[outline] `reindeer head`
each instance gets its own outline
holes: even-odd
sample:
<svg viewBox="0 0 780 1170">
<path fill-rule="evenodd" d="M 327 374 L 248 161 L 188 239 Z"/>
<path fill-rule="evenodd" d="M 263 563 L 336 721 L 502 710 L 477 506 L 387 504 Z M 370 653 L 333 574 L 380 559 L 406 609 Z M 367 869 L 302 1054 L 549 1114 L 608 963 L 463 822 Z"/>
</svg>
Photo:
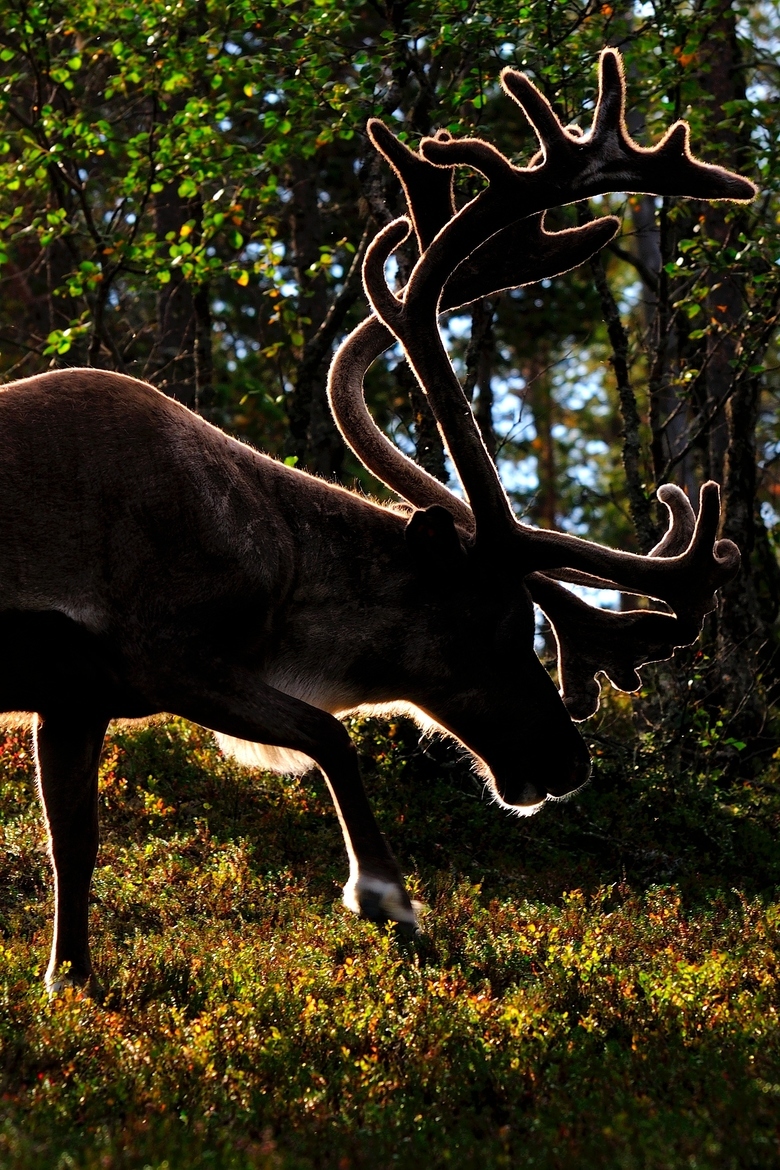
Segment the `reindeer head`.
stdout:
<svg viewBox="0 0 780 1170">
<path fill-rule="evenodd" d="M 702 487 L 698 517 L 682 491 L 668 483 L 657 490 L 670 515 L 666 536 L 646 557 L 614 550 L 565 534 L 518 523 L 443 345 L 437 323 L 438 313 L 495 293 L 557 275 L 587 260 L 616 234 L 619 222 L 611 216 L 565 232 L 547 233 L 543 223 L 545 210 L 613 191 L 750 202 L 756 189 L 748 180 L 690 155 L 687 124 L 678 121 L 653 149 L 642 148 L 629 137 L 624 121 L 625 89 L 619 53 L 609 48 L 600 55 L 598 100 L 591 128 L 584 134 L 564 128 L 541 93 L 525 75 L 506 69 L 501 78 L 505 92 L 520 105 L 537 134 L 540 148 L 527 167 L 517 167 L 486 142 L 440 134 L 423 140 L 415 154 L 377 120 L 368 123 L 370 139 L 401 178 L 410 212 L 381 230 L 365 254 L 364 283 L 374 314 L 343 343 L 332 364 L 329 391 L 334 415 L 348 444 L 374 474 L 420 510 L 409 521 L 408 538 L 417 555 L 449 564 L 447 588 L 468 577 L 493 618 L 487 639 L 493 650 L 471 655 L 471 671 L 461 686 L 422 705 L 486 763 L 500 797 L 513 806 L 534 806 L 547 795 L 561 796 L 577 788 L 588 775 L 587 751 L 571 720 L 584 720 L 598 709 L 600 671 L 618 688 L 632 692 L 641 685 L 637 668 L 694 641 L 719 589 L 738 572 L 740 554 L 733 542 L 716 539 L 720 510 L 718 485 L 709 482 Z M 394 341 L 399 342 L 427 398 L 469 500 L 467 505 L 402 454 L 377 430 L 365 407 L 361 380 L 372 361 Z M 557 583 L 561 580 L 630 592 L 665 602 L 669 610 L 616 613 L 592 608 Z M 534 654 L 531 599 L 539 604 L 554 628 L 559 652 L 560 696 Z M 420 255 L 404 291 L 395 294 L 385 281 L 384 264 L 414 228 Z M 472 166 L 489 184 L 457 213 L 452 196 L 453 167 Z"/>
</svg>

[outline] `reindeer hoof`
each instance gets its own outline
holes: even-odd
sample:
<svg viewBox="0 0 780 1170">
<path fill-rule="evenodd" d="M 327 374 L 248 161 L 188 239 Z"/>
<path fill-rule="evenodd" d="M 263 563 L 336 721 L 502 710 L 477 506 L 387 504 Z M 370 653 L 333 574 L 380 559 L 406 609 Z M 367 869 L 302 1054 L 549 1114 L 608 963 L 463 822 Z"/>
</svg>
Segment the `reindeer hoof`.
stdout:
<svg viewBox="0 0 780 1170">
<path fill-rule="evenodd" d="M 104 999 L 105 994 L 104 990 L 93 974 L 80 977 L 72 975 L 68 970 L 60 969 L 55 976 L 47 975 L 45 979 L 45 986 L 50 1000 L 56 999 L 69 991 L 77 994 L 81 997 L 100 1002 Z"/>
<path fill-rule="evenodd" d="M 413 937 L 418 933 L 417 911 L 421 908 L 419 903 L 411 901 L 401 885 L 385 879 L 363 875 L 359 875 L 356 879 L 351 879 L 344 890 L 343 904 L 363 918 L 377 923 L 394 922 L 402 934 Z"/>
</svg>

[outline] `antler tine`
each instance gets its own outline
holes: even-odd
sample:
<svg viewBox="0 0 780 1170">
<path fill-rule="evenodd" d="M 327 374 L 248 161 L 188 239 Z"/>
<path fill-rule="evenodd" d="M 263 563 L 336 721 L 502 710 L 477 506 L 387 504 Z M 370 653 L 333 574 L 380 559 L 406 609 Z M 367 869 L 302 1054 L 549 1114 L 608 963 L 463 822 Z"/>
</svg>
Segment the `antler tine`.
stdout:
<svg viewBox="0 0 780 1170">
<path fill-rule="evenodd" d="M 524 576 L 530 572 L 564 570 L 553 574 L 562 579 L 577 579 L 578 574 L 570 574 L 570 570 L 578 570 L 605 585 L 665 601 L 678 615 L 696 615 L 700 618 L 715 607 L 715 590 L 733 578 L 739 568 L 740 553 L 730 540 L 716 540 L 720 511 L 719 486 L 711 480 L 701 488 L 699 511 L 693 535 L 687 548 L 680 554 L 645 556 L 613 550 L 567 534 L 517 525 L 517 546 L 515 551 L 519 573 Z M 667 493 L 665 503 L 675 500 L 670 509 L 674 521 L 679 517 L 687 524 L 678 496 Z M 679 538 L 671 536 L 667 548 L 676 546 Z"/>
<path fill-rule="evenodd" d="M 388 162 L 401 182 L 421 254 L 426 249 L 441 229 L 455 213 L 453 183 L 454 169 L 435 166 L 419 154 L 415 153 L 399 140 L 385 124 L 378 119 L 370 119 L 367 125 L 367 133 L 372 143 Z M 437 133 L 435 141 L 449 141 L 451 137 L 445 130 Z"/>
<path fill-rule="evenodd" d="M 434 137 L 421 139 L 420 152 L 424 158 L 438 167 L 450 167 L 458 165 L 465 165 L 477 170 L 493 184 L 511 183 L 516 170 L 506 157 L 491 144 L 479 139 L 463 138 L 446 140 Z"/>
<path fill-rule="evenodd" d="M 668 527 L 661 540 L 647 555 L 651 557 L 661 557 L 666 558 L 683 554 L 689 548 L 696 529 L 696 516 L 688 498 L 681 489 L 670 483 L 659 486 L 656 497 L 666 506 L 668 517 Z M 566 568 L 549 570 L 548 576 L 558 580 L 591 588 L 608 589 L 620 588 L 616 581 L 575 570 Z"/>
<path fill-rule="evenodd" d="M 659 486 L 656 496 L 667 508 L 669 521 L 667 530 L 660 542 L 653 547 L 648 555 L 652 557 L 669 557 L 683 554 L 690 544 L 696 528 L 696 515 L 688 498 L 682 490 L 674 484 L 668 483 Z"/>
<path fill-rule="evenodd" d="M 688 590 L 688 604 L 678 601 L 675 615 L 640 610 L 620 613 L 596 609 L 541 574 L 535 572 L 525 580 L 532 597 L 552 623 L 557 643 L 559 679 L 563 699 L 573 719 L 582 720 L 594 714 L 599 704 L 599 685 L 594 676 L 603 672 L 617 689 L 635 691 L 642 685 L 636 668 L 671 657 L 676 647 L 691 644 L 698 636 L 704 616 L 714 605 L 714 600 L 693 588 Z M 671 484 L 663 484 L 656 493 L 669 512 L 669 526 L 663 538 L 648 555 L 648 559 L 680 558 L 691 546 L 696 537 L 697 521 L 689 500 L 679 488 Z M 718 493 L 708 489 L 700 512 L 701 530 L 697 551 L 700 558 L 714 532 L 713 519 L 717 523 L 714 505 L 718 505 Z"/>
<path fill-rule="evenodd" d="M 603 672 L 618 689 L 630 692 L 639 689 L 641 681 L 637 668 L 650 662 L 670 658 L 676 647 L 691 644 L 698 635 L 702 619 L 684 618 L 654 611 L 640 610 L 621 613 L 594 608 L 555 582 L 540 574 L 531 574 L 525 582 L 533 599 L 550 620 L 557 642 L 559 681 L 562 697 L 571 717 L 576 720 L 585 720 L 598 710 L 600 688 L 595 676 Z"/>
<path fill-rule="evenodd" d="M 363 264 L 363 278 L 365 291 L 374 311 L 395 334 L 401 326 L 403 315 L 403 302 L 392 292 L 387 284 L 384 273 L 385 264 L 393 252 L 408 238 L 411 227 L 410 219 L 403 215 L 388 224 L 378 232 L 367 249 Z"/>
<path fill-rule="evenodd" d="M 537 135 L 545 163 L 556 154 L 556 147 L 565 150 L 572 136 L 563 126 L 546 98 L 526 75 L 507 67 L 502 72 L 500 78 L 501 84 L 505 91 L 520 107 Z M 537 162 L 535 156 L 532 166 Z"/>
<path fill-rule="evenodd" d="M 599 91 L 597 103 L 592 122 L 592 136 L 597 137 L 624 126 L 626 95 L 625 80 L 621 57 L 615 49 L 607 48 L 601 52 L 599 63 Z"/>
</svg>

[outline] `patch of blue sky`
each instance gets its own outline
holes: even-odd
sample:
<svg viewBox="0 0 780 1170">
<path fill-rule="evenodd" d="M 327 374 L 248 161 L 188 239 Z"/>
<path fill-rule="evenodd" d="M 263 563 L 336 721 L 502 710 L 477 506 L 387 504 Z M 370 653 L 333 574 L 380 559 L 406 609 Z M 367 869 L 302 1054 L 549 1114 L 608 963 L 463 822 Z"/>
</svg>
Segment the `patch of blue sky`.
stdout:
<svg viewBox="0 0 780 1170">
<path fill-rule="evenodd" d="M 452 338 L 461 340 L 470 336 L 471 328 L 471 316 L 464 314 L 457 314 L 448 318 L 445 326 L 444 333 L 446 341 Z"/>
<path fill-rule="evenodd" d="M 626 286 L 621 290 L 619 302 L 619 308 L 621 315 L 628 315 L 632 309 L 636 307 L 641 301 L 643 294 L 642 281 L 638 280 Z"/>
<path fill-rule="evenodd" d="M 529 495 L 538 490 L 539 486 L 536 458 L 531 456 L 517 460 L 502 459 L 499 455 L 497 462 L 500 476 L 503 484 L 508 491 Z"/>
<path fill-rule="evenodd" d="M 384 268 L 385 278 L 389 288 L 395 288 L 398 277 L 398 262 L 395 256 L 391 255 L 386 262 Z"/>
<path fill-rule="evenodd" d="M 770 529 L 780 525 L 780 514 L 773 505 L 769 501 L 765 501 L 761 505 L 760 511 L 763 522 Z"/>
<path fill-rule="evenodd" d="M 398 342 L 393 347 L 386 351 L 384 355 L 384 360 L 387 366 L 388 370 L 393 371 L 405 360 L 403 350 Z"/>
<path fill-rule="evenodd" d="M 620 607 L 621 596 L 620 591 L 590 588 L 566 583 L 560 583 L 572 593 L 587 603 L 598 608 L 619 611 Z"/>
<path fill-rule="evenodd" d="M 405 454 L 411 458 L 415 457 L 415 444 L 405 427 L 396 422 L 389 428 L 389 436 L 398 448 Z"/>
</svg>

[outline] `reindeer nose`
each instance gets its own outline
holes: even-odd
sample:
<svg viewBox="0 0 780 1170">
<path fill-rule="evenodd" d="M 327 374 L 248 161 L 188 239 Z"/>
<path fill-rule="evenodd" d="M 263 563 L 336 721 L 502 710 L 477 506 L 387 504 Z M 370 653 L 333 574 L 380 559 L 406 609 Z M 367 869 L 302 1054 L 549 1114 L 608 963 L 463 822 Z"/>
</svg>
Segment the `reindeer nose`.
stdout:
<svg viewBox="0 0 780 1170">
<path fill-rule="evenodd" d="M 585 743 L 573 724 L 569 723 L 569 728 L 531 742 L 524 743 L 520 749 L 500 763 L 492 762 L 492 770 L 496 792 L 505 804 L 520 809 L 532 810 L 543 802 L 547 796 L 562 797 L 577 790 L 588 780 L 590 772 L 590 757 Z"/>
<path fill-rule="evenodd" d="M 537 783 L 526 781 L 520 785 L 518 791 L 511 793 L 511 800 L 509 795 L 504 795 L 503 799 L 509 804 L 515 807 L 524 808 L 532 808 L 542 803 L 547 795 L 546 790 Z"/>
<path fill-rule="evenodd" d="M 579 789 L 588 779 L 590 775 L 590 758 L 584 743 L 580 739 L 574 756 L 552 765 L 542 773 L 542 779 L 548 793 L 555 797 L 562 797 Z"/>
</svg>

